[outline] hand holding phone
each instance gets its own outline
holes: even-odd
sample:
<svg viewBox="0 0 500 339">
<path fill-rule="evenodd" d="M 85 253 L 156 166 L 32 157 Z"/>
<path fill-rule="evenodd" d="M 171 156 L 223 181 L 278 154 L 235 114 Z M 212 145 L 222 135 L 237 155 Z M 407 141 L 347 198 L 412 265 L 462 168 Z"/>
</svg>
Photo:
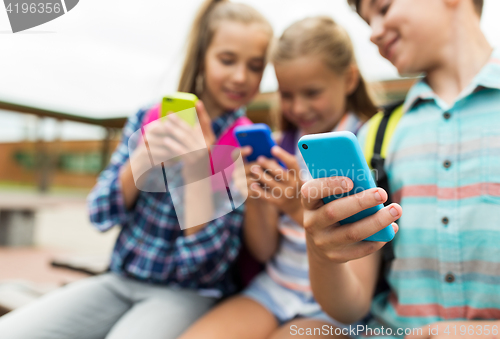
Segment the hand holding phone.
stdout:
<svg viewBox="0 0 500 339">
<path fill-rule="evenodd" d="M 264 157 L 258 157 L 254 172 L 257 176 L 259 185 L 253 184 L 250 190 L 256 190 L 264 200 L 273 205 L 282 213 L 287 215 L 294 220 L 297 224 L 302 225 L 303 221 L 303 209 L 301 203 L 300 189 L 303 183 L 301 176 L 301 169 L 299 164 L 295 155 L 289 153 L 278 145 L 272 148 L 271 152 L 275 159 L 271 159 Z M 275 158 L 285 165 L 286 166 L 279 165 Z M 267 188 L 264 191 L 263 187 Z"/>
<path fill-rule="evenodd" d="M 177 163 L 181 159 L 188 166 L 183 166 L 183 173 L 191 171 L 195 172 L 199 169 L 205 170 L 205 168 L 190 165 L 198 162 L 200 157 L 203 158 L 208 154 L 207 148 L 211 147 L 215 141 L 215 137 L 212 127 L 211 120 L 202 102 L 195 97 L 197 96 L 187 93 L 176 93 L 176 94 L 164 97 L 160 109 L 160 113 L 163 117 L 146 124 L 144 127 L 144 136 L 147 140 L 149 147 L 150 153 L 155 164 L 163 162 L 167 166 Z M 149 155 L 145 159 L 149 161 Z"/>
<path fill-rule="evenodd" d="M 344 177 L 349 178 L 352 183 L 352 188 L 348 191 L 331 191 L 329 195 L 322 197 L 323 202 L 327 205 L 336 199 L 347 201 L 343 198 L 353 195 L 357 195 L 357 199 L 363 199 L 364 195 L 370 195 L 370 189 L 372 195 L 376 193 L 381 194 L 377 190 L 371 173 L 369 169 L 358 142 L 355 136 L 350 132 L 333 132 L 321 134 L 308 135 L 301 138 L 298 143 L 300 151 L 313 178 L 317 179 L 335 177 Z M 348 215 L 344 219 L 336 220 L 340 225 L 351 224 L 362 221 L 379 211 L 383 208 L 383 200 L 372 206 L 369 204 L 363 209 Z M 388 223 L 383 229 L 360 240 L 383 242 L 387 242 L 392 240 L 395 234 L 392 224 Z M 352 203 L 356 206 L 360 206 L 359 202 L 351 199 Z M 353 207 L 346 210 L 353 210 Z"/>
<path fill-rule="evenodd" d="M 240 126 L 236 127 L 234 131 L 235 136 L 238 142 L 241 147 L 248 146 L 252 147 L 252 153 L 245 158 L 249 162 L 255 162 L 260 155 L 271 159 L 275 159 L 271 152 L 271 150 L 276 144 L 272 138 L 271 133 L 271 129 L 265 124 L 260 123 L 258 124 Z M 283 163 L 277 159 L 276 159 L 281 166 L 285 167 Z"/>
</svg>

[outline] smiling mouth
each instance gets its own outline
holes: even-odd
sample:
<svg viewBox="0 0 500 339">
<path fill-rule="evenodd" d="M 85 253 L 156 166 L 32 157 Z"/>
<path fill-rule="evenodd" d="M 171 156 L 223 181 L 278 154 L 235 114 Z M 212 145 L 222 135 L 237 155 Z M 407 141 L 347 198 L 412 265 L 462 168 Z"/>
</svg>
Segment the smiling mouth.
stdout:
<svg viewBox="0 0 500 339">
<path fill-rule="evenodd" d="M 298 121 L 299 125 L 301 125 L 303 127 L 308 127 L 312 125 L 316 122 L 316 119 L 313 119 L 309 120 L 300 120 Z"/>
<path fill-rule="evenodd" d="M 389 60 L 392 60 L 394 53 L 393 49 L 395 45 L 399 40 L 399 38 L 397 37 L 390 42 L 385 45 L 384 52 L 384 57 Z"/>
<path fill-rule="evenodd" d="M 224 91 L 228 97 L 229 97 L 234 100 L 240 100 L 246 97 L 246 93 L 241 91 L 236 91 L 225 89 Z"/>
</svg>

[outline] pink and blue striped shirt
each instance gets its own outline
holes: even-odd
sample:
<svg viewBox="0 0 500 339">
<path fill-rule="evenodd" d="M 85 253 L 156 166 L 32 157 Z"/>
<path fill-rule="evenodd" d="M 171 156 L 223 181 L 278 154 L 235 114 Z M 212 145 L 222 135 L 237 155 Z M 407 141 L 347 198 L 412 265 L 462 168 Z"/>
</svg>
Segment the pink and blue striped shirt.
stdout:
<svg viewBox="0 0 500 339">
<path fill-rule="evenodd" d="M 439 321 L 480 319 L 485 320 L 500 320 L 500 295 L 498 287 L 500 283 L 500 50 L 495 50 L 488 62 L 451 106 L 447 104 L 435 95 L 424 79 L 415 84 L 409 93 L 404 105 L 405 112 L 396 129 L 390 144 L 385 167 L 394 201 L 400 203 L 403 208 L 403 215 L 399 222 L 400 230 L 393 241 L 395 257 L 387 278 L 391 291 L 377 296 L 372 305 L 373 325 L 395 328 L 415 328 Z M 367 129 L 363 128 L 358 136 L 363 144 Z"/>
</svg>

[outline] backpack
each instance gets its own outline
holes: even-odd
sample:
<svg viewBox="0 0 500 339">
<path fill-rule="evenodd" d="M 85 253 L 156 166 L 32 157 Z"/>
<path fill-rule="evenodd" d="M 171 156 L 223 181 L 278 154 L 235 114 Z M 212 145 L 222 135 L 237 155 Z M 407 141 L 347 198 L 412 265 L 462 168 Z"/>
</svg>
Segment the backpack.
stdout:
<svg viewBox="0 0 500 339">
<path fill-rule="evenodd" d="M 377 186 L 382 188 L 388 193 L 388 198 L 384 205 L 386 206 L 392 203 L 391 195 L 389 187 L 387 175 L 385 171 L 384 166 L 388 148 L 394 132 L 399 121 L 403 115 L 404 111 L 403 106 L 403 102 L 397 102 L 384 107 L 382 111 L 376 114 L 368 123 L 368 131 L 363 151 L 364 151 L 365 157 L 370 169 L 374 170 L 377 175 L 374 179 Z M 380 274 L 380 278 L 377 285 L 375 294 L 389 290 L 389 286 L 386 279 L 390 269 L 391 264 L 394 259 L 394 252 L 392 242 L 388 242 L 382 249 L 382 262 Z"/>
</svg>

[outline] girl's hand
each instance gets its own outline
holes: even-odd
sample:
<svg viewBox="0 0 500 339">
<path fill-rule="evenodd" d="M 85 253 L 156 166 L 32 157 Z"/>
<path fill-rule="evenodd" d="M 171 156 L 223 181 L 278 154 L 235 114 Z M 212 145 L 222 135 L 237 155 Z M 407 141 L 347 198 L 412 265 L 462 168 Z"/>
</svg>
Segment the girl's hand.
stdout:
<svg viewBox="0 0 500 339">
<path fill-rule="evenodd" d="M 286 167 L 286 169 L 280 166 L 276 160 L 263 157 L 262 156 L 257 159 L 257 166 L 252 166 L 251 170 L 257 182 L 251 183 L 250 189 L 255 192 L 264 200 L 276 206 L 282 212 L 288 215 L 298 223 L 302 225 L 303 221 L 303 211 L 300 196 L 300 189 L 303 183 L 300 178 L 300 168 L 294 155 L 290 154 L 278 146 L 274 146 L 271 151 L 272 155 L 281 161 Z"/>
<path fill-rule="evenodd" d="M 207 149 L 209 149 L 215 143 L 216 139 L 215 135 L 212 128 L 212 122 L 208 114 L 202 101 L 198 100 L 195 107 L 200 125 L 205 141 Z"/>
<path fill-rule="evenodd" d="M 148 143 L 152 153 L 158 159 L 159 153 L 165 159 L 181 155 L 184 164 L 183 169 L 184 176 L 195 178 L 204 177 L 209 175 L 210 167 L 208 148 L 215 142 L 215 136 L 212 129 L 210 117 L 206 111 L 202 102 L 198 101 L 196 105 L 196 111 L 198 115 L 199 124 L 191 126 L 175 114 L 168 115 L 155 130 L 148 134 Z"/>
<path fill-rule="evenodd" d="M 359 193 L 335 200 L 327 204 L 323 203 L 322 199 L 329 196 L 349 192 L 353 187 L 353 183 L 349 178 L 341 177 L 332 177 L 311 180 L 305 183 L 301 190 L 304 209 L 304 228 L 308 232 L 309 248 L 317 256 L 326 258 L 336 263 L 342 263 L 368 256 L 383 247 L 385 243 L 381 242 L 361 241 L 376 233 L 392 223 L 395 233 L 399 227 L 393 222 L 402 216 L 402 208 L 397 204 L 392 204 L 380 210 L 376 213 L 359 221 L 350 224 L 340 225 L 340 221 L 368 208 L 384 203 L 388 197 L 386 192 L 380 188 L 370 189 Z"/>
<path fill-rule="evenodd" d="M 248 190 L 248 197 L 253 199 L 254 201 L 260 198 L 260 192 L 251 188 L 253 183 L 258 183 L 256 174 L 252 172 L 252 166 L 259 166 L 254 162 L 247 162 L 246 159 L 248 156 L 252 154 L 253 150 L 251 146 L 245 146 L 240 148 L 241 155 L 244 162 L 245 179 L 241 181 L 241 177 L 236 174 L 240 171 L 233 171 L 233 177 L 234 183 L 236 187 L 240 192 L 244 192 L 245 188 Z M 235 150 L 232 155 L 235 161 L 238 155 L 236 150 Z"/>
</svg>

